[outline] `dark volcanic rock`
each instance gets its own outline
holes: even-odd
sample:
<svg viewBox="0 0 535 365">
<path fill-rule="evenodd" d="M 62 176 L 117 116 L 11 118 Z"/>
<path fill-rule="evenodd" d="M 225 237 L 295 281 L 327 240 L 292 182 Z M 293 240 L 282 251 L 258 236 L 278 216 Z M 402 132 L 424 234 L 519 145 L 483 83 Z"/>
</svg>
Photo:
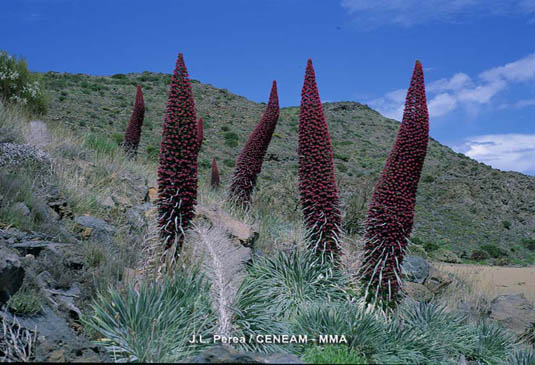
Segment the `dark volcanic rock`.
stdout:
<svg viewBox="0 0 535 365">
<path fill-rule="evenodd" d="M 429 274 L 429 270 L 430 266 L 422 257 L 416 256 L 407 256 L 404 260 L 402 267 L 402 271 L 406 276 L 407 279 L 411 282 L 423 284 Z"/>
<path fill-rule="evenodd" d="M 82 227 L 91 229 L 91 237 L 95 240 L 99 242 L 110 243 L 112 242 L 113 235 L 115 232 L 115 227 L 109 224 L 103 220 L 95 217 L 89 216 L 79 216 L 75 218 L 75 223 Z"/>
<path fill-rule="evenodd" d="M 2 244 L 0 247 L 0 303 L 5 303 L 11 295 L 15 294 L 22 284 L 24 278 L 25 272 L 21 264 L 20 259 L 16 252 L 14 252 Z"/>
</svg>

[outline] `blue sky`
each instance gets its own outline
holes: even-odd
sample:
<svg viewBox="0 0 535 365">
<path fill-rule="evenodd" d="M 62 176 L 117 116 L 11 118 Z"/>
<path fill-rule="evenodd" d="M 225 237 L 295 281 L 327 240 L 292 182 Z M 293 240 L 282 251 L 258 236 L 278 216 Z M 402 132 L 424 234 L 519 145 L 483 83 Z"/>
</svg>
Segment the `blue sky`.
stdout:
<svg viewBox="0 0 535 365">
<path fill-rule="evenodd" d="M 106 0 L 0 0 L 0 49 L 26 57 L 31 69 L 37 71 L 54 71 L 103 75 L 143 71 L 172 72 L 178 51 L 183 53 L 191 77 L 257 101 L 267 101 L 272 80 L 277 79 L 281 106 L 299 105 L 306 59 L 313 58 L 321 101 L 356 101 L 367 104 L 387 116 L 398 120 L 415 59 L 419 59 L 424 66 L 432 137 L 456 150 L 497 168 L 535 174 L 535 0 L 350 0 L 228 0 L 162 1 Z"/>
</svg>

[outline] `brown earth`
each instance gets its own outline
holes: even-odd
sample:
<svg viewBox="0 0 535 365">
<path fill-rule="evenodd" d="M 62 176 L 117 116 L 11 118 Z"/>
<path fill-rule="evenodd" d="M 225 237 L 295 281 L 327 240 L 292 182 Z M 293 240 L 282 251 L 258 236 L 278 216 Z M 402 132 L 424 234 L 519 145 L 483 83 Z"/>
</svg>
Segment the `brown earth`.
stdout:
<svg viewBox="0 0 535 365">
<path fill-rule="evenodd" d="M 535 302 L 535 266 L 525 267 L 511 267 L 491 266 L 464 264 L 433 263 L 435 266 L 441 270 L 454 275 L 470 284 L 473 290 L 490 298 L 494 298 L 499 295 L 506 294 L 518 294 L 523 293 L 526 298 L 531 302 Z"/>
</svg>

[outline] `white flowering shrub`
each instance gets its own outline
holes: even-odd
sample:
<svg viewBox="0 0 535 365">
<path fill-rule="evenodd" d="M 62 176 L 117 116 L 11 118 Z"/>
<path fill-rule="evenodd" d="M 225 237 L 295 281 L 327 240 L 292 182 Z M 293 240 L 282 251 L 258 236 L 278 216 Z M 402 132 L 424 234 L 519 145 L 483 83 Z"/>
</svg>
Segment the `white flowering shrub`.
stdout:
<svg viewBox="0 0 535 365">
<path fill-rule="evenodd" d="M 9 55 L 6 51 L 0 51 L 0 97 L 10 102 L 19 104 L 26 105 L 30 111 L 40 114 L 45 113 L 47 104 L 45 94 L 43 88 L 40 83 L 37 75 L 32 73 L 28 70 L 26 61 Z"/>
</svg>

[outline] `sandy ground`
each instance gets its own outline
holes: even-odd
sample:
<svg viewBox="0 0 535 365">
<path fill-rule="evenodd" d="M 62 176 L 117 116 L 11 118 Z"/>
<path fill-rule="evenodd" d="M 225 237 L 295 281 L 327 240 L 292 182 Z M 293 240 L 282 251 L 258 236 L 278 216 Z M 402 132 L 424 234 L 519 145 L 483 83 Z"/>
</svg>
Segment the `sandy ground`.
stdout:
<svg viewBox="0 0 535 365">
<path fill-rule="evenodd" d="M 461 264 L 434 263 L 440 270 L 454 274 L 464 279 L 473 284 L 478 290 L 487 294 L 491 297 L 503 294 L 515 294 L 524 293 L 525 297 L 532 302 L 535 302 L 535 266 L 527 267 L 511 267 L 489 266 Z"/>
</svg>

